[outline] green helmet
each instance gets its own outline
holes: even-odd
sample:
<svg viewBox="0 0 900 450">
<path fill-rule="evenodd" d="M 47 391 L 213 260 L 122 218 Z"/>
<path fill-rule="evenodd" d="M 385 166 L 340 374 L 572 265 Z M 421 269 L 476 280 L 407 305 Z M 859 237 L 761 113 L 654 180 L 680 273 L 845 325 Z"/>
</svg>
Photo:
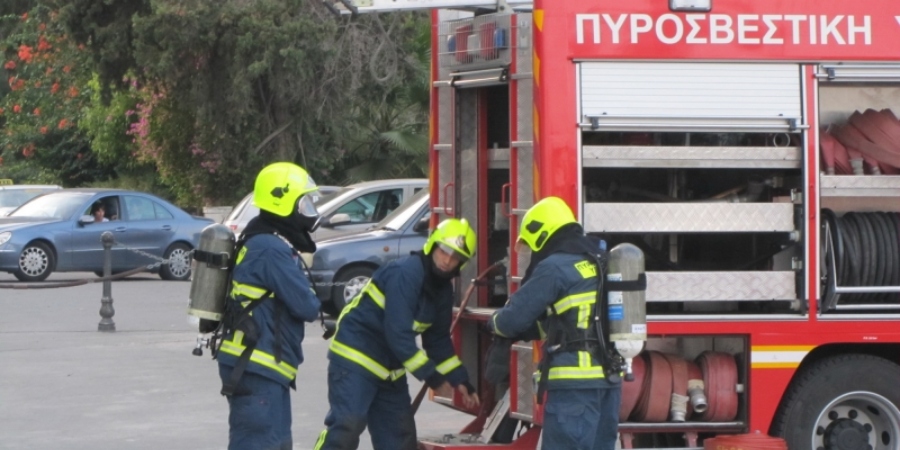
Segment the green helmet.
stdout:
<svg viewBox="0 0 900 450">
<path fill-rule="evenodd" d="M 523 217 L 519 233 L 519 240 L 524 242 L 535 252 L 539 251 L 553 234 L 564 225 L 577 222 L 571 208 L 559 197 L 547 197 L 532 206 Z"/>
<path fill-rule="evenodd" d="M 435 244 L 447 252 L 457 254 L 461 260 L 461 265 L 470 259 L 474 256 L 476 247 L 476 234 L 465 219 L 461 219 L 449 218 L 442 221 L 432 233 L 426 242 L 423 247 L 424 253 L 430 255 Z"/>
<path fill-rule="evenodd" d="M 278 162 L 269 165 L 262 169 L 256 178 L 253 197 L 253 203 L 261 209 L 281 217 L 290 217 L 295 210 L 306 217 L 318 217 L 312 198 L 308 196 L 298 204 L 298 200 L 306 194 L 318 190 L 316 184 L 306 171 L 298 165 L 288 162 Z"/>
</svg>

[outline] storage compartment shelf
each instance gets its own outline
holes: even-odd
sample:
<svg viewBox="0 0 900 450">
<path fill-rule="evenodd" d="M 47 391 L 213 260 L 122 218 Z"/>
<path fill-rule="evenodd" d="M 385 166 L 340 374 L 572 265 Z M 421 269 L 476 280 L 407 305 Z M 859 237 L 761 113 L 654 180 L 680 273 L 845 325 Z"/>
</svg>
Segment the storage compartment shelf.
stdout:
<svg viewBox="0 0 900 450">
<path fill-rule="evenodd" d="M 715 272 L 646 272 L 647 281 L 646 302 L 675 302 L 742 301 L 796 301 L 796 274 L 791 271 L 761 271 L 725 272 L 717 271 Z"/>
<path fill-rule="evenodd" d="M 794 221 L 794 205 L 789 203 L 699 203 L 584 203 L 584 227 L 587 232 L 651 233 L 742 232 L 791 232 L 795 230 Z"/>
<path fill-rule="evenodd" d="M 868 175 L 862 176 L 840 175 L 822 175 L 820 178 L 821 196 L 826 197 L 895 197 L 900 196 L 900 176 L 895 175 L 887 176 Z"/>
<path fill-rule="evenodd" d="M 583 146 L 583 167 L 680 168 L 762 168 L 791 169 L 800 168 L 802 164 L 802 155 L 800 147 L 741 147 L 677 146 L 668 147 L 646 146 Z"/>
</svg>

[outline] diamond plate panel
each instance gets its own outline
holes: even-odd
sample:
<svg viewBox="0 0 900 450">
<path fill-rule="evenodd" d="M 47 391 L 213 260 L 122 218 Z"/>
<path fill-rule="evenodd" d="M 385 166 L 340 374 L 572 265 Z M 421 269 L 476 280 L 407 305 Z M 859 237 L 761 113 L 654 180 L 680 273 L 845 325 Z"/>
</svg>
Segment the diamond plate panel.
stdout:
<svg viewBox="0 0 900 450">
<path fill-rule="evenodd" d="M 477 212 L 477 197 L 480 186 L 477 174 L 479 173 L 477 148 L 478 124 L 477 90 L 457 90 L 458 99 L 456 136 L 459 161 L 454 190 L 458 196 L 454 203 L 455 217 L 460 218 L 465 218 L 475 230 L 479 229 L 479 216 Z M 460 279 L 460 292 L 464 292 L 470 283 L 477 275 L 478 269 L 477 258 L 462 268 Z"/>
<path fill-rule="evenodd" d="M 647 281 L 646 302 L 677 302 L 723 301 L 796 300 L 796 274 L 791 271 L 763 272 L 759 271 L 747 272 L 646 272 Z"/>
<path fill-rule="evenodd" d="M 802 156 L 800 147 L 651 147 L 629 146 L 583 146 L 583 167 L 703 167 L 726 168 L 800 168 L 802 163 Z"/>
<path fill-rule="evenodd" d="M 517 33 L 516 54 L 516 63 L 515 72 L 520 74 L 532 72 L 532 30 L 532 14 L 523 13 L 515 15 L 516 21 Z"/>
<path fill-rule="evenodd" d="M 585 214 L 584 225 L 587 232 L 620 232 L 625 233 L 642 232 L 794 232 L 794 206 L 789 203 L 667 203 L 663 204 L 649 203 L 584 203 Z"/>
<path fill-rule="evenodd" d="M 444 205 L 451 206 L 447 204 L 448 199 L 444 197 L 446 192 L 448 196 L 452 194 L 445 187 L 452 183 L 455 170 L 455 153 L 453 149 L 454 135 L 452 126 L 454 117 L 453 104 L 453 89 L 448 87 L 438 89 L 438 133 L 439 144 L 447 146 L 450 148 L 437 151 L 438 162 L 438 180 L 432 180 L 438 184 L 432 188 L 432 192 L 437 194 L 438 199 L 437 203 L 438 207 L 434 212 L 438 214 L 440 219 L 446 217 Z"/>
<path fill-rule="evenodd" d="M 512 345 L 511 351 L 516 352 L 517 363 L 516 372 L 518 389 L 516 393 L 517 405 L 516 409 L 510 411 L 510 415 L 515 418 L 523 420 L 532 420 L 534 398 L 533 375 L 535 369 L 533 361 L 533 349 L 531 344 L 522 342 L 518 342 Z"/>
<path fill-rule="evenodd" d="M 534 90 L 533 80 L 529 78 L 517 79 L 518 88 L 517 89 L 517 108 L 516 113 L 517 121 L 517 135 L 515 140 L 529 142 L 533 141 L 533 88 Z"/>
<path fill-rule="evenodd" d="M 862 176 L 846 176 L 848 175 L 830 176 L 824 175 L 820 178 L 821 196 L 900 196 L 900 177 L 894 176 L 874 176 L 870 175 Z"/>
</svg>

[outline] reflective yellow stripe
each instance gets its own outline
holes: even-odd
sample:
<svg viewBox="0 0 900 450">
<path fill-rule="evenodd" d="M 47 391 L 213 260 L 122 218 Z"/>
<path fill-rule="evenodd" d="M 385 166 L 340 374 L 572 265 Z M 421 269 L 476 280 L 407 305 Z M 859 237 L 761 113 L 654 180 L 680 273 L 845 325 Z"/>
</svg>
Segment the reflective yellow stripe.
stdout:
<svg viewBox="0 0 900 450">
<path fill-rule="evenodd" d="M 422 333 L 428 329 L 432 324 L 430 323 L 423 323 L 418 321 L 414 321 L 413 326 L 413 330 L 417 332 L 418 333 Z"/>
<path fill-rule="evenodd" d="M 370 279 L 362 290 L 362 291 L 368 294 L 377 305 L 383 309 L 385 308 L 385 296 L 375 284 Z"/>
<path fill-rule="evenodd" d="M 436 369 L 438 372 L 445 375 L 456 368 L 461 366 L 461 362 L 456 355 L 454 355 L 438 365 Z"/>
<path fill-rule="evenodd" d="M 569 366 L 555 367 L 550 369 L 548 379 L 579 379 L 606 378 L 601 365 L 592 365 L 592 357 L 590 352 L 586 351 L 577 351 L 578 363 L 578 367 Z"/>
<path fill-rule="evenodd" d="M 395 380 L 405 375 L 405 369 L 398 369 L 391 371 L 361 352 L 337 341 L 333 340 L 329 348 L 336 354 L 356 363 L 365 368 L 378 377 L 382 379 L 388 379 Z"/>
<path fill-rule="evenodd" d="M 605 377 L 602 367 L 598 366 L 588 368 L 572 367 L 555 367 L 550 369 L 548 379 L 552 380 L 557 379 L 594 379 L 605 378 Z"/>
<path fill-rule="evenodd" d="M 509 337 L 504 334 L 501 331 L 497 326 L 496 321 L 496 313 L 492 318 L 493 323 L 493 327 L 494 333 L 502 337 Z"/>
<path fill-rule="evenodd" d="M 596 290 L 583 293 L 575 294 L 565 297 L 557 302 L 552 306 L 555 310 L 556 314 L 560 315 L 571 308 L 585 304 L 592 304 L 596 299 Z"/>
<path fill-rule="evenodd" d="M 241 295 L 251 299 L 258 299 L 262 297 L 265 293 L 267 289 L 260 288 L 252 285 L 240 283 L 233 281 L 232 293 L 232 297 L 235 298 L 239 295 Z"/>
<path fill-rule="evenodd" d="M 429 361 L 427 357 L 421 349 L 415 353 L 415 355 L 403 363 L 404 367 L 411 372 L 416 370 L 420 368 L 424 365 Z"/>
<path fill-rule="evenodd" d="M 593 305 L 593 301 L 592 303 L 579 305 L 577 321 L 576 327 L 584 330 L 588 328 L 591 311 Z"/>
<path fill-rule="evenodd" d="M 315 446 L 313 450 L 320 450 L 324 442 L 327 435 L 328 430 L 326 429 L 321 432 L 316 442 Z"/>
<path fill-rule="evenodd" d="M 271 369 L 292 380 L 296 377 L 297 369 L 285 362 L 276 363 L 274 356 L 258 349 L 254 349 L 251 354 L 250 361 Z M 238 357 L 242 354 L 246 347 L 229 340 L 224 340 L 220 348 L 221 351 Z"/>
</svg>

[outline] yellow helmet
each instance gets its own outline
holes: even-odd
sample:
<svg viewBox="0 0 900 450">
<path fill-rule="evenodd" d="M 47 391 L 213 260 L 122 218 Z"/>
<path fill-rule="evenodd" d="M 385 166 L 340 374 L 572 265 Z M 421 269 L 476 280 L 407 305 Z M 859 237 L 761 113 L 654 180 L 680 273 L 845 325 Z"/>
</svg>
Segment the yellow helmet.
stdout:
<svg viewBox="0 0 900 450">
<path fill-rule="evenodd" d="M 577 222 L 572 211 L 566 203 L 560 197 L 547 197 L 532 206 L 523 217 L 519 233 L 519 240 L 524 242 L 535 252 L 539 251 L 553 234 L 564 225 Z"/>
<path fill-rule="evenodd" d="M 294 163 L 286 162 L 278 162 L 269 165 L 262 169 L 256 178 L 253 197 L 253 203 L 261 209 L 281 217 L 289 217 L 295 210 L 303 215 L 310 218 L 318 216 L 312 199 L 308 196 L 298 204 L 298 202 L 305 194 L 319 190 L 314 181 L 304 169 Z"/>
<path fill-rule="evenodd" d="M 454 253 L 458 255 L 461 261 L 460 265 L 462 265 L 474 256 L 477 242 L 476 238 L 476 234 L 465 219 L 461 219 L 450 218 L 442 221 L 432 233 L 424 245 L 423 248 L 425 254 L 431 254 L 433 247 L 436 244 L 448 253 Z"/>
</svg>

